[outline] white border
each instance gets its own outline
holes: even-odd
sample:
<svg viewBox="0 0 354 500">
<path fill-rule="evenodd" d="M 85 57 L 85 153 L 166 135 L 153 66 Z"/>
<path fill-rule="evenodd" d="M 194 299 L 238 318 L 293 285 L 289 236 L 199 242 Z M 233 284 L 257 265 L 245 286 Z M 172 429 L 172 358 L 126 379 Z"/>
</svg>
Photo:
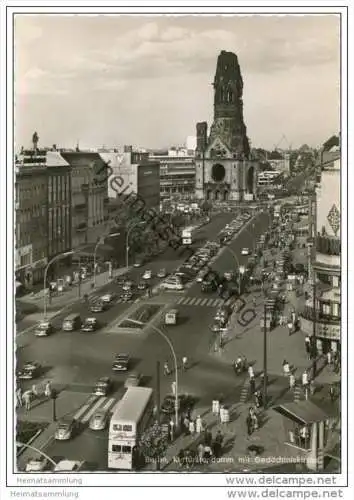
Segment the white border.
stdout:
<svg viewBox="0 0 354 500">
<path fill-rule="evenodd" d="M 5 142 L 4 131 L 7 125 L 7 138 L 8 157 L 3 159 L 1 174 L 7 166 L 8 180 L 5 188 L 5 182 L 1 182 L 1 200 L 7 199 L 8 214 L 7 219 L 7 248 L 11 249 L 13 223 L 12 204 L 13 199 L 12 156 L 13 139 L 12 134 L 12 36 L 11 15 L 16 12 L 29 13 L 47 12 L 51 14 L 74 12 L 93 14 L 109 12 L 120 14 L 133 12 L 136 6 L 136 14 L 151 14 L 163 12 L 167 14 L 180 15 L 192 12 L 202 14 L 241 14 L 251 12 L 254 6 L 254 14 L 309 14 L 342 12 L 342 18 L 342 225 L 342 261 L 343 265 L 342 280 L 342 310 L 343 332 L 348 323 L 348 332 L 352 331 L 353 320 L 347 317 L 347 237 L 346 233 L 347 215 L 347 199 L 346 186 L 349 179 L 345 168 L 349 164 L 349 170 L 354 169 L 353 154 L 351 150 L 349 163 L 346 150 L 347 99 L 346 52 L 346 10 L 341 2 L 332 2 L 333 6 L 323 6 L 318 2 L 312 2 L 316 7 L 308 7 L 308 2 L 296 2 L 298 7 L 293 7 L 291 2 L 273 2 L 276 6 L 271 7 L 264 2 L 242 2 L 248 6 L 236 8 L 230 4 L 220 7 L 214 7 L 208 2 L 196 1 L 192 3 L 193 7 L 189 7 L 191 2 L 157 2 L 155 7 L 141 6 L 145 2 L 123 2 L 130 6 L 117 8 L 115 2 L 105 2 L 104 6 L 95 7 L 92 2 L 86 2 L 84 7 L 72 7 L 73 3 L 80 5 L 84 2 L 60 2 L 59 6 L 54 2 L 37 2 L 38 7 L 32 7 L 29 2 L 1 2 L 1 33 L 4 37 L 5 28 L 6 4 L 9 8 L 7 13 L 8 19 L 7 51 L 8 63 L 6 70 L 8 90 L 6 97 L 3 84 L 1 88 L 2 129 L 1 140 L 1 151 L 4 151 Z M 215 486 L 226 487 L 225 474 L 161 474 L 157 475 L 139 474 L 123 475 L 119 474 L 91 475 L 80 475 L 85 486 L 99 485 L 104 486 L 140 486 L 147 485 L 171 486 Z M 8 250 L 7 290 L 1 287 L 1 304 L 3 308 L 5 293 L 9 301 L 7 312 L 8 318 L 7 325 L 4 324 L 4 314 L 0 315 L 2 324 L 1 335 L 1 352 L 6 352 L 5 340 L 8 340 L 7 351 L 10 383 L 13 356 L 12 327 L 13 293 L 12 274 L 13 258 L 12 253 Z M 343 397 L 342 401 L 343 415 L 343 436 L 342 441 L 343 451 L 342 464 L 343 474 L 336 477 L 336 486 L 345 485 L 347 468 L 346 453 L 347 436 L 346 431 L 346 414 L 347 396 L 345 382 L 347 377 L 343 377 Z M 4 384 L 1 393 L 1 404 L 0 408 L 4 408 L 6 394 L 8 409 L 7 419 L 10 424 L 13 418 L 11 389 L 7 395 Z M 9 445 L 7 460 L 7 482 L 16 487 L 18 474 L 12 475 L 12 451 Z M 353 21 L 350 16 L 350 41 L 349 46 L 353 46 Z M 5 80 L 4 50 L 2 52 L 2 85 Z M 2 381 L 6 379 L 5 368 L 3 355 L 1 366 Z M 5 431 L 4 411 L 1 410 L 1 430 Z M 10 444 L 13 440 L 11 429 L 7 429 L 7 439 Z M 1 263 L 2 276 L 5 276 L 5 260 L 3 256 Z M 347 352 L 348 346 L 344 335 L 342 353 Z M 4 212 L 1 212 L 1 231 L 5 227 Z M 8 106 L 7 124 L 4 117 L 5 101 Z M 343 359 L 343 374 L 347 370 L 346 359 Z M 97 496 L 101 491 L 92 489 L 92 497 Z M 215 499 L 218 490 L 209 490 Z M 314 117 L 314 127 L 316 123 L 322 117 Z M 104 494 L 110 496 L 111 491 L 104 489 Z M 132 498 L 133 490 L 125 492 Z M 5 443 L 5 436 L 3 432 L 1 442 Z M 160 497 L 155 489 L 153 497 Z M 350 229 L 348 236 L 350 242 L 352 233 Z M 305 475 L 316 480 L 317 476 Z M 354 275 L 354 271 L 350 265 L 350 273 Z M 349 415 L 353 416 L 351 404 Z M 350 280 L 350 290 L 354 280 Z M 2 241 L 6 240 L 4 233 Z M 2 462 L 2 472 L 5 464 Z M 0 250 L 3 254 L 3 245 Z M 185 492 L 180 490 L 179 495 Z M 253 478 L 259 477 L 252 474 Z M 351 454 L 351 464 L 353 459 Z"/>
</svg>

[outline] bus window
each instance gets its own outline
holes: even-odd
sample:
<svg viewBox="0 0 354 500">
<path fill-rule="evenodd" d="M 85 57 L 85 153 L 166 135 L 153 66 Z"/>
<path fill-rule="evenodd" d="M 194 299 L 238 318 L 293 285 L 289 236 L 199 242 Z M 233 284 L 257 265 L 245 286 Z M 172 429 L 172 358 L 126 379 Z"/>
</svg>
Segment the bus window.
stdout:
<svg viewBox="0 0 354 500">
<path fill-rule="evenodd" d="M 132 429 L 132 425 L 123 425 L 123 431 L 130 431 L 131 433 Z"/>
<path fill-rule="evenodd" d="M 116 424 L 113 425 L 113 430 L 116 431 L 121 431 L 122 429 L 122 425 Z"/>
<path fill-rule="evenodd" d="M 125 453 L 131 453 L 131 446 L 123 446 L 122 448 L 122 452 Z"/>
<path fill-rule="evenodd" d="M 122 448 L 121 445 L 114 445 L 113 443 L 112 447 L 112 451 L 115 452 L 119 452 L 123 451 L 120 449 Z"/>
</svg>

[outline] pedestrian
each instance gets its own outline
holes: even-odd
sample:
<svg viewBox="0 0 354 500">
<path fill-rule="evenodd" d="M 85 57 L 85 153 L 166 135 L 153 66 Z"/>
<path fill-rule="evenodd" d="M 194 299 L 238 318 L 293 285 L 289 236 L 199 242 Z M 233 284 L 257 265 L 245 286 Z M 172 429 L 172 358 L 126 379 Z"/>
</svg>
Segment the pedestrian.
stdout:
<svg viewBox="0 0 354 500">
<path fill-rule="evenodd" d="M 329 388 L 329 395 L 332 403 L 334 403 L 334 402 L 336 398 L 336 393 L 334 384 L 331 384 Z"/>
<path fill-rule="evenodd" d="M 327 363 L 330 367 L 332 363 L 332 352 L 330 349 L 327 353 L 326 358 L 327 356 Z"/>
<path fill-rule="evenodd" d="M 31 406 L 31 391 L 26 391 L 23 395 L 23 400 L 25 404 L 25 408 L 27 411 L 30 410 Z"/>
<path fill-rule="evenodd" d="M 282 366 L 283 368 L 283 372 L 285 376 L 288 376 L 290 373 L 290 366 L 287 360 L 284 360 Z"/>
<path fill-rule="evenodd" d="M 309 437 L 308 430 L 306 426 L 303 426 L 300 430 L 300 441 L 302 449 L 307 447 L 308 437 Z"/>
<path fill-rule="evenodd" d="M 212 432 L 210 430 L 206 429 L 205 428 L 204 435 L 204 442 L 205 446 L 211 446 L 212 442 Z"/>
<path fill-rule="evenodd" d="M 252 366 L 251 365 L 248 367 L 248 371 L 249 377 L 250 379 L 254 378 L 254 371 Z"/>
<path fill-rule="evenodd" d="M 48 398 L 52 397 L 51 396 L 52 390 L 51 386 L 51 382 L 49 381 L 47 381 L 45 388 L 45 396 Z"/>
<path fill-rule="evenodd" d="M 188 435 L 190 431 L 189 427 L 190 425 L 190 421 L 188 417 L 187 416 L 184 418 L 183 425 L 184 423 L 185 434 Z"/>
<path fill-rule="evenodd" d="M 173 396 L 177 395 L 176 394 L 176 383 L 174 380 L 171 384 L 171 388 Z"/>
<path fill-rule="evenodd" d="M 194 435 L 195 431 L 195 424 L 193 420 L 190 420 L 189 423 L 189 433 L 192 435 Z"/>
<path fill-rule="evenodd" d="M 170 440 L 173 441 L 174 439 L 174 422 L 171 417 L 171 419 L 169 423 L 169 428 Z"/>
<path fill-rule="evenodd" d="M 252 378 L 250 380 L 250 389 L 251 395 L 255 393 L 256 389 L 256 385 L 255 380 L 256 379 Z"/>
<path fill-rule="evenodd" d="M 204 457 L 205 448 L 203 444 L 201 443 L 200 443 L 197 448 L 198 456 L 200 462 L 202 462 Z"/>
<path fill-rule="evenodd" d="M 296 383 L 295 375 L 292 372 L 289 377 L 289 384 L 290 390 L 294 390 Z"/>
<path fill-rule="evenodd" d="M 200 416 L 198 415 L 196 419 L 196 431 L 199 435 L 202 431 L 202 420 Z"/>
<path fill-rule="evenodd" d="M 308 386 L 309 380 L 307 369 L 306 371 L 305 369 L 302 375 L 302 384 L 304 389 Z"/>
<path fill-rule="evenodd" d="M 311 396 L 313 396 L 315 394 L 316 388 L 314 380 L 313 379 L 310 381 L 309 388 Z"/>
<path fill-rule="evenodd" d="M 311 346 L 311 340 L 309 336 L 310 335 L 306 335 L 305 340 L 305 346 L 306 352 L 308 356 L 309 360 L 310 358 Z"/>
<path fill-rule="evenodd" d="M 253 307 L 256 308 L 257 302 L 256 297 L 253 297 Z"/>
<path fill-rule="evenodd" d="M 211 448 L 211 444 L 210 446 L 208 445 L 209 446 L 205 446 L 204 451 L 204 455 L 203 457 L 206 462 L 209 462 L 211 460 L 213 453 Z"/>
<path fill-rule="evenodd" d="M 252 432 L 252 418 L 250 414 L 249 413 L 246 419 L 247 432 L 248 436 L 251 436 Z"/>
<path fill-rule="evenodd" d="M 23 403 L 22 395 L 22 391 L 21 387 L 18 387 L 16 391 L 17 405 L 18 407 L 22 407 Z"/>
<path fill-rule="evenodd" d="M 164 375 L 166 376 L 170 374 L 170 371 L 169 366 L 167 361 L 165 361 L 164 366 Z"/>
<path fill-rule="evenodd" d="M 187 361 L 188 361 L 186 356 L 185 355 L 182 359 L 182 367 L 185 372 L 187 369 Z"/>
<path fill-rule="evenodd" d="M 36 398 L 38 397 L 38 392 L 37 388 L 35 384 L 33 384 L 31 390 L 32 393 L 35 399 Z"/>
</svg>

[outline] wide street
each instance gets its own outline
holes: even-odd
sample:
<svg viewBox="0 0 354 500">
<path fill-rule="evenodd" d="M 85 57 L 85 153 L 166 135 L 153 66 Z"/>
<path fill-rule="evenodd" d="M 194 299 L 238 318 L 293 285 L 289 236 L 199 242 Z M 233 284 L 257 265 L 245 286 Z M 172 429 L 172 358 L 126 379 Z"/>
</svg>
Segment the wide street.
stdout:
<svg viewBox="0 0 354 500">
<path fill-rule="evenodd" d="M 113 327 L 116 317 L 122 317 L 132 305 L 116 304 L 108 311 L 101 314 L 102 320 L 107 326 L 92 334 L 59 331 L 46 338 L 37 338 L 31 332 L 20 337 L 18 356 L 19 365 L 28 360 L 38 360 L 47 370 L 41 380 L 49 379 L 64 392 L 87 393 L 87 399 L 98 376 L 110 376 L 114 381 L 114 392 L 108 397 L 93 401 L 84 412 L 77 408 L 71 409 L 71 414 L 84 424 L 95 409 L 103 406 L 111 408 L 123 393 L 124 375 L 116 375 L 110 370 L 114 354 L 120 352 L 129 352 L 132 358 L 132 368 L 144 374 L 144 384 L 154 386 L 157 360 L 161 362 L 161 368 L 166 359 L 172 367 L 172 358 L 167 344 L 156 332 L 148 328 L 144 332 L 127 334 L 119 333 Z M 215 356 L 210 355 L 212 334 L 210 328 L 216 309 L 223 301 L 215 294 L 203 294 L 200 290 L 200 284 L 195 283 L 184 293 L 164 293 L 150 299 L 141 299 L 141 303 L 152 302 L 177 304 L 180 316 L 179 325 L 164 328 L 161 318 L 154 322 L 168 334 L 172 342 L 179 362 L 185 354 L 190 361 L 190 370 L 180 375 L 179 391 L 195 395 L 199 405 L 208 405 L 213 397 L 222 395 L 226 399 L 239 400 L 245 377 L 236 378 L 230 364 L 221 363 Z M 46 451 L 52 456 L 86 460 L 103 469 L 106 465 L 106 455 L 107 441 L 105 433 L 96 433 L 85 428 L 75 439 L 67 443 L 53 442 Z M 246 247 L 252 248 L 255 240 L 267 227 L 269 215 L 260 213 L 230 244 L 241 266 L 247 257 L 241 256 L 241 248 Z M 182 262 L 170 248 L 165 254 L 141 268 L 133 269 L 130 273 L 133 279 L 138 279 L 145 269 L 150 269 L 155 273 L 164 266 L 169 272 Z M 232 214 L 224 214 L 215 217 L 209 224 L 201 229 L 200 239 L 212 239 L 227 222 L 233 218 Z M 212 267 L 222 273 L 235 267 L 235 258 L 225 247 Z M 172 377 L 161 377 L 161 396 L 171 392 Z M 87 314 L 87 305 L 77 302 L 70 310 L 80 312 L 83 317 Z M 60 314 L 53 323 L 59 328 L 63 318 Z M 118 285 L 109 284 L 104 289 L 118 291 Z M 61 398 L 60 394 L 56 404 L 60 410 Z M 69 314 L 67 309 L 63 316 Z"/>
</svg>

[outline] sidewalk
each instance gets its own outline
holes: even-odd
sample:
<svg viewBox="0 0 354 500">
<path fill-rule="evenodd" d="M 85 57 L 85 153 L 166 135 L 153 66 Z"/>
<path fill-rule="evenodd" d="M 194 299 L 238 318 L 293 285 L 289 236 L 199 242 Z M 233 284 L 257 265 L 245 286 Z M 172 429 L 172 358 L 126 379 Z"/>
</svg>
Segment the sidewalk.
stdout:
<svg viewBox="0 0 354 500">
<path fill-rule="evenodd" d="M 48 318 L 51 318 L 62 312 L 65 308 L 73 305 L 73 303 L 83 300 L 83 296 L 86 294 L 90 295 L 97 292 L 97 290 L 112 282 L 110 281 L 108 270 L 106 272 L 96 275 L 96 287 L 92 289 L 92 279 L 86 281 L 81 284 L 81 298 L 78 294 L 78 286 L 76 285 L 65 291 L 60 296 L 52 298 L 52 303 L 50 304 L 47 298 L 47 304 Z M 17 332 L 22 332 L 22 331 L 32 327 L 42 319 L 43 315 L 44 300 L 43 295 L 43 290 L 41 292 L 31 297 L 26 297 L 26 301 L 23 301 L 37 306 L 37 311 L 27 315 L 24 317 L 16 324 Z M 125 274 L 131 269 L 131 267 L 115 270 L 113 276 L 116 277 Z"/>
</svg>

